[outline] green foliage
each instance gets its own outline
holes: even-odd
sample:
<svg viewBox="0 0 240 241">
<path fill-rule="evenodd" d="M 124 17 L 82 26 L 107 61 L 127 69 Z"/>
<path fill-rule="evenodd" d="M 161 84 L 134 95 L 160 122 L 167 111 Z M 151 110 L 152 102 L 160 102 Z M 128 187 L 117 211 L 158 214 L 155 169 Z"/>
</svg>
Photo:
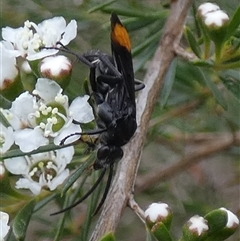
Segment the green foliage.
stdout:
<svg viewBox="0 0 240 241">
<path fill-rule="evenodd" d="M 100 241 L 115 241 L 115 238 L 113 233 L 109 233 L 105 235 L 104 234 L 104 238 L 103 236 Z"/>
<path fill-rule="evenodd" d="M 32 216 L 35 204 L 35 200 L 32 200 L 24 206 L 18 213 L 15 217 L 13 225 L 13 232 L 18 241 L 24 241 L 25 239 L 26 233 L 31 217 Z"/>
</svg>

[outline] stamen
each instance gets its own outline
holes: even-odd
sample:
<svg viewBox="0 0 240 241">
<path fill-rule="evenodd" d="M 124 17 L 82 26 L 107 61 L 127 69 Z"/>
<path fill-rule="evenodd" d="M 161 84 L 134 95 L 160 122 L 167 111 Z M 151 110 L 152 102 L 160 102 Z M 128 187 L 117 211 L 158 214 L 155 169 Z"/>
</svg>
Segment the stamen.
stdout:
<svg viewBox="0 0 240 241">
<path fill-rule="evenodd" d="M 54 168 L 52 167 L 54 166 L 52 161 L 49 161 L 46 166 L 47 170 L 48 169 Z"/>
<path fill-rule="evenodd" d="M 58 113 L 58 108 L 56 107 L 52 109 L 52 114 L 54 115 Z"/>
<path fill-rule="evenodd" d="M 41 122 L 39 125 L 41 129 L 45 129 L 46 125 L 44 122 Z"/>
<path fill-rule="evenodd" d="M 40 116 L 40 112 L 38 111 L 36 111 L 34 115 L 35 115 L 36 118 L 39 118 Z"/>
<path fill-rule="evenodd" d="M 49 174 L 48 173 L 46 179 L 47 177 L 47 181 L 51 181 L 53 178 L 53 176 Z"/>
<path fill-rule="evenodd" d="M 31 177 L 35 175 L 34 174 L 38 171 L 37 167 L 34 167 L 30 173 L 29 171 L 29 174 Z"/>
<path fill-rule="evenodd" d="M 53 125 L 54 125 L 58 123 L 58 119 L 56 117 L 52 117 L 52 121 Z"/>
<path fill-rule="evenodd" d="M 52 107 L 50 106 L 48 106 L 47 109 L 46 109 L 48 113 L 52 112 Z"/>
<path fill-rule="evenodd" d="M 55 98 L 55 101 L 60 104 L 63 104 L 67 102 L 67 100 L 68 100 L 66 95 L 62 95 L 61 93 L 58 93 Z"/>
</svg>

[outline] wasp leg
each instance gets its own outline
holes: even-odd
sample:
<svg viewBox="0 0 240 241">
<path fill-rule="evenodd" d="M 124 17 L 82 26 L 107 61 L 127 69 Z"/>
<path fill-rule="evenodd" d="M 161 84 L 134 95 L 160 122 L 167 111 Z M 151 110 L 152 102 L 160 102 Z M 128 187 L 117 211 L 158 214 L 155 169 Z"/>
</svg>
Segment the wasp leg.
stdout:
<svg viewBox="0 0 240 241">
<path fill-rule="evenodd" d="M 121 83 L 123 80 L 121 75 L 121 77 L 117 76 L 105 75 L 99 75 L 97 79 L 97 81 L 103 83 L 107 84 L 111 87 L 113 88 L 115 85 Z"/>
<path fill-rule="evenodd" d="M 105 201 L 110 188 L 111 183 L 113 175 L 113 169 L 114 165 L 112 164 L 111 163 L 109 173 L 106 185 L 102 198 L 97 207 L 92 216 L 94 216 L 98 213 Z"/>
<path fill-rule="evenodd" d="M 99 67 L 101 71 L 104 75 L 105 77 L 105 74 L 118 77 L 122 79 L 122 75 L 115 66 L 113 62 L 113 58 L 110 56 L 99 51 L 96 53 L 92 53 L 82 55 L 91 62 L 95 62 L 93 61 L 95 58 L 95 61 L 100 60 Z"/>
<path fill-rule="evenodd" d="M 141 81 L 137 79 L 134 79 L 135 89 L 135 91 L 139 91 L 143 89 L 145 86 L 145 84 Z"/>
<path fill-rule="evenodd" d="M 62 139 L 59 145 L 62 146 L 60 145 L 64 145 L 65 141 L 69 138 L 75 135 L 91 135 L 100 134 L 107 131 L 107 128 L 102 128 L 104 129 L 97 129 L 85 132 L 79 132 L 73 133 L 67 136 Z"/>
<path fill-rule="evenodd" d="M 107 169 L 105 168 L 104 168 L 97 180 L 91 188 L 83 197 L 73 204 L 57 212 L 55 212 L 49 215 L 51 216 L 59 214 L 69 210 L 76 206 L 85 200 L 88 196 L 92 194 L 93 192 L 98 186 L 102 180 L 105 174 Z"/>
</svg>

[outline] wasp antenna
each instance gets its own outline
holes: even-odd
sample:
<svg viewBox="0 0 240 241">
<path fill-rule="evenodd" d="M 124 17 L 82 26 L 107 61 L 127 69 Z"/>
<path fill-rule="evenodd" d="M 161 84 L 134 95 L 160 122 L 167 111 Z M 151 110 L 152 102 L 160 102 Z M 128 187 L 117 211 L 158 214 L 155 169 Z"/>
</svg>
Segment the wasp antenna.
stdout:
<svg viewBox="0 0 240 241">
<path fill-rule="evenodd" d="M 127 31 L 125 27 L 123 26 L 116 13 L 112 13 L 111 18 L 111 38 L 112 44 L 118 45 L 125 48 L 129 52 L 131 52 L 131 44 L 129 36 Z"/>
<path fill-rule="evenodd" d="M 60 214 L 69 210 L 76 206 L 85 200 L 88 196 L 92 194 L 93 192 L 98 186 L 102 180 L 105 174 L 107 169 L 105 168 L 104 168 L 97 180 L 91 188 L 83 197 L 73 204 L 57 212 L 50 214 L 50 216 L 52 216 Z"/>
<path fill-rule="evenodd" d="M 92 216 L 95 216 L 101 208 L 103 204 L 104 203 L 110 188 L 111 183 L 113 175 L 113 165 L 110 165 L 110 168 L 108 177 L 106 185 L 104 192 L 104 193 L 101 200 L 98 205 Z"/>
<path fill-rule="evenodd" d="M 76 135 L 80 135 L 83 133 L 78 132 L 80 133 L 77 132 L 75 133 L 73 133 L 63 138 L 60 142 L 60 146 L 64 145 L 65 141 L 69 138 Z"/>
</svg>

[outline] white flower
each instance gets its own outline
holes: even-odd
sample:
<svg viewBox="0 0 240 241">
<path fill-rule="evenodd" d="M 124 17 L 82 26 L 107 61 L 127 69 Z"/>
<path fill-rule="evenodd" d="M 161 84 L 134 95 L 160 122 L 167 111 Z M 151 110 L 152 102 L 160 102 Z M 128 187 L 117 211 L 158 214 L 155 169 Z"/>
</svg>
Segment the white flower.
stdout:
<svg viewBox="0 0 240 241">
<path fill-rule="evenodd" d="M 12 102 L 12 107 L 8 110 L 1 110 L 4 115 L 13 128 L 14 130 L 13 135 L 15 143 L 19 146 L 21 151 L 25 152 L 29 152 L 49 143 L 49 138 L 44 137 L 42 129 L 37 125 L 31 125 L 31 117 L 35 111 L 34 106 L 36 103 L 36 97 L 31 95 L 29 92 L 24 92 Z"/>
<path fill-rule="evenodd" d="M 57 146 L 60 143 L 59 138 L 64 131 L 65 136 L 75 133 L 81 132 L 81 128 L 79 124 L 73 124 L 72 121 L 74 120 L 80 123 L 87 123 L 93 120 L 94 118 L 93 112 L 91 107 L 88 102 L 89 96 L 77 97 L 69 107 L 68 101 L 68 97 L 62 94 L 62 90 L 59 85 L 55 82 L 47 79 L 38 79 L 36 87 L 33 93 L 41 98 L 41 101 L 38 102 L 36 106 L 35 117 L 36 121 L 43 131 L 46 137 L 50 136 L 54 138 L 54 142 Z M 70 143 L 80 138 L 76 135 L 68 139 L 66 143 Z"/>
<path fill-rule="evenodd" d="M 145 212 L 145 217 L 147 220 L 147 217 L 150 221 L 154 223 L 158 221 L 159 220 L 164 219 L 168 217 L 170 213 L 170 210 L 168 204 L 164 203 L 152 203 Z"/>
<path fill-rule="evenodd" d="M 209 228 L 207 224 L 207 219 L 206 221 L 203 217 L 196 215 L 192 217 L 191 217 L 188 222 L 189 230 L 193 231 L 191 232 L 196 232 L 198 236 L 200 236 L 208 230 Z"/>
<path fill-rule="evenodd" d="M 59 146 L 61 139 L 72 134 L 81 132 L 81 128 L 79 124 L 74 124 L 73 121 L 74 120 L 80 123 L 87 123 L 93 120 L 94 117 L 92 109 L 88 102 L 89 96 L 77 97 L 69 107 L 68 96 L 62 94 L 62 89 L 56 82 L 48 79 L 40 78 L 39 77 L 32 95 L 27 92 L 22 93 L 12 104 L 12 106 L 9 111 L 2 111 L 11 125 L 15 127 L 14 138 L 15 138 L 15 142 L 23 152 L 29 152 L 49 143 L 49 138 L 54 138 L 54 143 Z M 67 139 L 65 143 L 71 143 L 79 139 L 80 135 L 73 135 L 72 137 Z"/>
<path fill-rule="evenodd" d="M 65 168 L 70 161 L 71 161 L 74 154 L 74 149 L 71 145 L 71 147 L 64 148 L 59 150 L 36 154 L 29 156 L 20 157 L 5 159 L 4 162 L 6 169 L 13 174 L 17 175 L 21 175 L 24 177 L 19 179 L 16 183 L 16 188 L 19 189 L 23 188 L 25 189 L 29 189 L 33 194 L 38 195 L 42 188 L 47 188 L 51 190 L 58 188 L 56 187 L 63 183 L 65 179 L 69 176 L 69 170 Z"/>
<path fill-rule="evenodd" d="M 75 20 L 71 20 L 69 24 L 67 26 L 64 18 L 60 16 L 61 17 L 55 17 L 51 19 L 44 20 L 42 23 L 38 24 L 40 35 L 41 36 L 42 36 L 44 46 L 53 46 L 59 41 L 65 46 L 73 39 L 76 37 L 77 31 L 77 25 Z"/>
<path fill-rule="evenodd" d="M 17 51 L 16 56 L 20 55 L 27 58 L 29 60 L 35 60 L 51 55 L 55 54 L 59 51 L 54 49 L 50 50 L 44 49 L 40 50 L 40 47 L 57 47 L 57 43 L 61 42 L 64 46 L 68 44 L 71 40 L 75 38 L 77 33 L 77 25 L 75 20 L 71 20 L 67 26 L 64 17 L 53 17 L 55 18 L 45 20 L 38 25 L 32 22 L 28 21 L 24 22 L 24 26 L 16 29 L 8 27 L 2 29 L 2 35 L 3 39 L 13 44 Z"/>
<path fill-rule="evenodd" d="M 4 239 L 6 236 L 10 228 L 10 226 L 8 224 L 9 219 L 9 215 L 7 213 L 0 211 L 0 241 L 4 241 Z"/>
<path fill-rule="evenodd" d="M 9 150 L 12 145 L 13 145 L 14 141 L 13 131 L 12 127 L 5 127 L 1 122 L 0 124 L 0 154 L 4 154 L 7 150 Z"/>
<path fill-rule="evenodd" d="M 220 208 L 220 210 L 226 211 L 228 216 L 228 220 L 226 226 L 228 228 L 236 228 L 239 224 L 239 220 L 235 214 L 234 214 L 230 211 L 225 208 L 221 207 L 223 208 Z"/>
<path fill-rule="evenodd" d="M 5 89 L 15 80 L 18 75 L 19 72 L 16 66 L 16 59 L 14 55 L 12 54 L 13 48 L 13 46 L 9 43 L 5 41 L 1 41 L 0 44 L 0 67 L 1 71 L 0 80 L 0 90 L 4 90 Z"/>
</svg>

